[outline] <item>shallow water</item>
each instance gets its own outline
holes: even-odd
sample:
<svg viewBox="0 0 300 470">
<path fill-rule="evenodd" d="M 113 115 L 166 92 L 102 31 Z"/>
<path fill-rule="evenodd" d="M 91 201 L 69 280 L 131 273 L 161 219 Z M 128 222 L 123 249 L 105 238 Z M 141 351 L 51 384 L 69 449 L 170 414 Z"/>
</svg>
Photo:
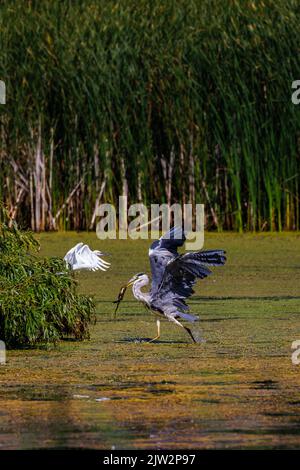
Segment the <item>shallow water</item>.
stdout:
<svg viewBox="0 0 300 470">
<path fill-rule="evenodd" d="M 206 342 L 192 345 L 184 331 L 167 322 L 163 322 L 161 340 L 150 344 L 141 339 L 152 338 L 156 333 L 155 319 L 133 300 L 131 293 L 127 294 L 116 321 L 112 319 L 112 300 L 116 298 L 119 286 L 136 272 L 149 271 L 147 256 L 147 242 L 99 242 L 93 234 L 41 234 L 42 254 L 63 255 L 73 244 L 83 239 L 93 247 L 111 252 L 112 269 L 107 273 L 77 273 L 81 291 L 95 295 L 97 302 L 97 323 L 91 330 L 91 341 L 63 341 L 51 349 L 8 351 L 6 365 L 0 367 L 0 447 L 9 449 L 52 448 L 157 448 L 300 448 L 300 366 L 293 365 L 291 359 L 291 343 L 300 337 L 300 236 L 296 234 L 270 235 L 207 235 L 206 248 L 226 248 L 229 262 L 224 268 L 214 269 L 214 275 L 198 284 L 196 294 L 190 302 L 193 312 L 199 314 L 198 333 Z"/>
</svg>

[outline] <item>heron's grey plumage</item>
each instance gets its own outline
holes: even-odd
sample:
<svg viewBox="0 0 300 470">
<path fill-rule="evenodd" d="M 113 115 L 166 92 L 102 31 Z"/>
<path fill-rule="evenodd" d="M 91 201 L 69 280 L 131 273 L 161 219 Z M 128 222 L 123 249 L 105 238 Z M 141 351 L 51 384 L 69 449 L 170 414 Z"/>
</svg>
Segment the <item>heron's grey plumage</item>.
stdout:
<svg viewBox="0 0 300 470">
<path fill-rule="evenodd" d="M 184 233 L 180 227 L 175 227 L 168 232 L 158 241 L 153 243 L 149 251 L 152 274 L 151 301 L 152 308 L 158 310 L 162 310 L 167 317 L 176 315 L 190 321 L 194 321 L 198 318 L 192 315 L 186 315 L 189 308 L 184 300 L 189 297 L 194 293 L 193 286 L 196 282 L 197 278 L 203 279 L 212 273 L 205 265 L 219 266 L 224 264 L 226 259 L 224 250 L 215 250 L 192 252 L 181 255 L 178 254 L 177 248 L 183 245 L 186 239 Z"/>
<path fill-rule="evenodd" d="M 163 315 L 180 326 L 182 326 L 177 319 L 181 318 L 193 323 L 199 318 L 189 313 L 189 306 L 184 301 L 194 293 L 193 287 L 197 280 L 207 277 L 211 272 L 206 265 L 213 266 L 221 266 L 225 264 L 226 259 L 224 250 L 211 250 L 185 253 L 180 255 L 177 250 L 184 244 L 186 237 L 181 227 L 173 227 L 163 236 L 152 244 L 149 250 L 149 254 L 152 276 L 152 283 L 150 293 L 141 292 L 141 288 L 148 284 L 149 280 L 148 276 L 144 273 L 140 273 L 132 278 L 127 285 L 133 285 L 133 292 L 135 297 L 147 305 L 150 309 Z M 194 341 L 193 333 L 186 327 L 184 327 L 188 332 Z"/>
<path fill-rule="evenodd" d="M 170 230 L 158 240 L 153 242 L 149 250 L 149 257 L 152 275 L 152 280 L 151 293 L 154 293 L 159 287 L 163 278 L 164 272 L 167 265 L 170 261 L 174 259 L 178 255 L 177 248 L 183 245 L 185 241 L 185 237 L 183 231 L 181 227 L 175 227 Z"/>
</svg>

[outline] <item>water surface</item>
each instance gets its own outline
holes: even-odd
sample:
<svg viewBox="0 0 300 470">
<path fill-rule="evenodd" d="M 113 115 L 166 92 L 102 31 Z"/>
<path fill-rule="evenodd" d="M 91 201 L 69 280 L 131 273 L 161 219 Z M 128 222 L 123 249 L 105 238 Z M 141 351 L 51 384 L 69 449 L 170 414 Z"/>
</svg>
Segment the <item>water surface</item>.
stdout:
<svg viewBox="0 0 300 470">
<path fill-rule="evenodd" d="M 94 295 L 97 302 L 97 323 L 91 330 L 91 341 L 64 341 L 48 349 L 29 349 L 8 351 L 7 366 L 0 366 L 0 447 L 7 449 L 62 448 L 130 449 L 135 448 L 155 449 L 206 448 L 300 448 L 300 367 L 291 363 L 291 343 L 300 337 L 300 234 L 264 235 L 207 235 L 206 248 L 226 248 L 229 262 L 224 268 L 214 269 L 214 275 L 198 283 L 196 294 L 190 302 L 193 312 L 199 315 L 198 333 L 206 342 L 193 345 L 184 331 L 167 322 L 162 322 L 162 335 L 160 341 L 148 344 L 145 340 L 156 335 L 155 319 L 128 294 L 115 322 L 112 318 L 112 300 L 116 297 L 120 285 L 136 272 L 149 271 L 146 242 L 119 241 L 101 242 L 92 234 L 41 234 L 42 254 L 61 256 L 78 241 L 88 241 L 92 247 L 111 252 L 112 269 L 106 273 L 77 273 L 81 291 Z"/>
</svg>

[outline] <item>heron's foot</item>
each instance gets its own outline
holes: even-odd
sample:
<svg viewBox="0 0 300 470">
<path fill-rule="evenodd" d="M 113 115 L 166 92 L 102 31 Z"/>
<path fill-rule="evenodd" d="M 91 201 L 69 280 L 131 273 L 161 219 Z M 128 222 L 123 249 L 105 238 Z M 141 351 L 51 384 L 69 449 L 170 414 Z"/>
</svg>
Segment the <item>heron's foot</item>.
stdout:
<svg viewBox="0 0 300 470">
<path fill-rule="evenodd" d="M 186 327 L 183 328 L 187 331 L 187 332 L 191 338 L 193 342 L 193 343 L 197 343 L 197 342 L 194 337 L 190 329 Z"/>
<path fill-rule="evenodd" d="M 147 342 L 150 343 L 151 343 L 159 339 L 160 337 L 160 335 L 158 335 L 152 339 Z"/>
</svg>

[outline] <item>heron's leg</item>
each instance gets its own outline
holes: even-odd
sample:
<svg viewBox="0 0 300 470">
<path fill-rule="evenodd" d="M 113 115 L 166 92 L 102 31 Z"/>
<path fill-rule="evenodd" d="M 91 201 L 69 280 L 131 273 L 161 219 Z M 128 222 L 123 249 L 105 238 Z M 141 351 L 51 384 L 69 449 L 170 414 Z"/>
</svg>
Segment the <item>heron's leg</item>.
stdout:
<svg viewBox="0 0 300 470">
<path fill-rule="evenodd" d="M 179 326 L 185 329 L 192 339 L 195 344 L 196 342 L 196 340 L 195 340 L 191 331 L 188 327 L 186 327 L 179 322 L 179 321 L 172 317 L 169 317 L 169 320 L 174 322 L 175 323 Z"/>
<path fill-rule="evenodd" d="M 190 336 L 195 344 L 196 342 L 197 344 L 197 342 L 194 337 L 191 331 L 188 327 L 184 327 L 184 328 Z"/>
<path fill-rule="evenodd" d="M 151 340 L 148 342 L 152 342 L 160 338 L 160 320 L 158 319 L 156 320 L 157 328 L 157 336 L 155 337 Z"/>
</svg>

